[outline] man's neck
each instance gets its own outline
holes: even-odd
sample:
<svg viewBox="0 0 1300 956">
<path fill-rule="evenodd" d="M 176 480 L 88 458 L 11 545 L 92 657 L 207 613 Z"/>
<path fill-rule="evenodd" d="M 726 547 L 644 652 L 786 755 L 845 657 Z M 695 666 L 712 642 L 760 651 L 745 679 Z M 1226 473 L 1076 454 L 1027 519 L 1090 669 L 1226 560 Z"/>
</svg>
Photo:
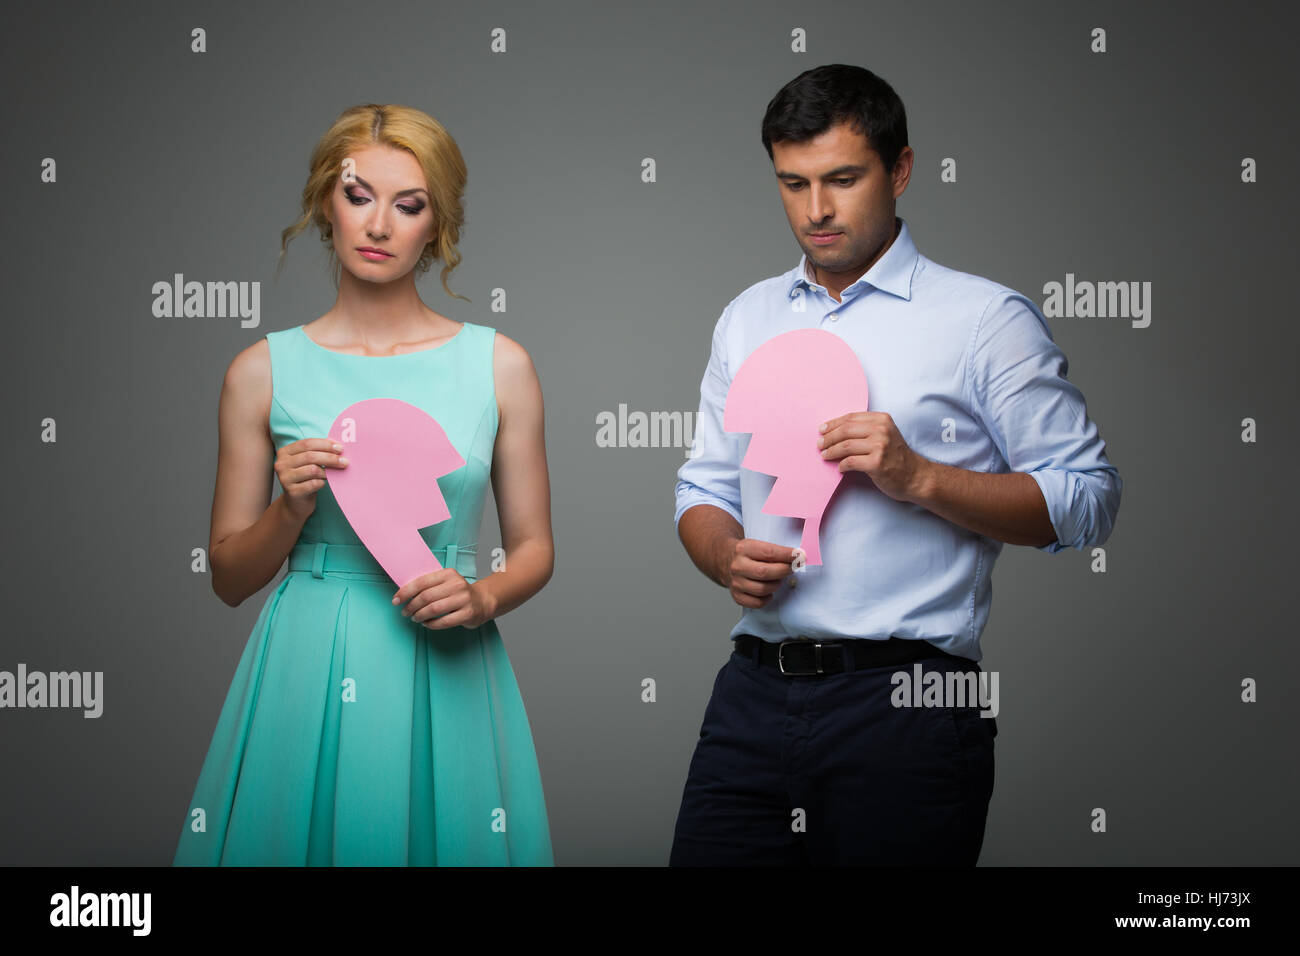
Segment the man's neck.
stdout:
<svg viewBox="0 0 1300 956">
<path fill-rule="evenodd" d="M 855 282 L 868 272 L 872 266 L 883 257 L 901 232 L 901 221 L 896 215 L 895 220 L 895 229 L 893 235 L 871 262 L 851 279 L 837 285 L 828 282 L 824 282 L 818 277 L 817 270 L 809 259 L 806 263 L 806 274 L 811 271 L 812 281 L 824 286 L 829 294 L 837 303 L 842 301 L 841 296 L 843 289 Z"/>
</svg>

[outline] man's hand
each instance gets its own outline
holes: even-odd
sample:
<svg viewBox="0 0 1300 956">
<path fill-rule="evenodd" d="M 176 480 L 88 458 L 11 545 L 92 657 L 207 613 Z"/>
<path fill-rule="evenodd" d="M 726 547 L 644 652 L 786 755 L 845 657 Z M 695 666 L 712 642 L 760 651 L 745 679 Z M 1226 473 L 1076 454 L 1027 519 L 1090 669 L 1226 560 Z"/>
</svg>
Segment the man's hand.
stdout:
<svg viewBox="0 0 1300 956">
<path fill-rule="evenodd" d="M 839 459 L 840 472 L 857 471 L 867 474 L 879 489 L 893 499 L 905 502 L 915 502 L 923 493 L 931 462 L 913 451 L 902 437 L 889 414 L 881 412 L 864 411 L 845 414 L 822 424 L 819 444 L 824 458 L 831 460 Z"/>
<path fill-rule="evenodd" d="M 722 564 L 731 596 L 736 603 L 745 608 L 757 608 L 765 606 L 791 573 L 797 549 L 755 539 L 744 538 L 727 541 L 725 545 L 726 551 Z"/>
</svg>

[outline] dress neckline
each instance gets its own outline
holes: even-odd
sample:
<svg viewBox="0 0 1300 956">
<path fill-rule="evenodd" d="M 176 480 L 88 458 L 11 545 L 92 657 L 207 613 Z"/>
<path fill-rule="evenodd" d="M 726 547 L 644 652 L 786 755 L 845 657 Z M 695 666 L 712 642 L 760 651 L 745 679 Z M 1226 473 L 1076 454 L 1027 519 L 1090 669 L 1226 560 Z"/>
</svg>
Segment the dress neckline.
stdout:
<svg viewBox="0 0 1300 956">
<path fill-rule="evenodd" d="M 392 355 L 380 356 L 360 355 L 338 351 L 324 346 L 316 342 L 305 332 L 305 325 L 298 325 L 297 330 L 303 339 L 311 346 L 320 351 L 347 359 L 380 360 L 403 359 L 439 351 L 451 345 L 464 334 L 469 323 L 463 321 L 459 330 L 445 342 L 440 345 L 430 348 Z"/>
</svg>

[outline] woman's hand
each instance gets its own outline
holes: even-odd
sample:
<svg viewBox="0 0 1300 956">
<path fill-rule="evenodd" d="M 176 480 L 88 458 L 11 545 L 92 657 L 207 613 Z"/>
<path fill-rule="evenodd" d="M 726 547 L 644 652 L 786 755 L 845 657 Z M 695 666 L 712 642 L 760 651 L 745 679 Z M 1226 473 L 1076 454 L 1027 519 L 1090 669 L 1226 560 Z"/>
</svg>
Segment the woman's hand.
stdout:
<svg viewBox="0 0 1300 956">
<path fill-rule="evenodd" d="M 413 579 L 398 590 L 392 600 L 395 605 L 410 601 L 402 611 L 403 616 L 430 629 L 444 629 L 456 626 L 475 628 L 495 616 L 490 596 L 486 591 L 471 584 L 455 568 L 445 568 Z"/>
<path fill-rule="evenodd" d="M 325 438 L 304 438 L 278 449 L 274 469 L 286 499 L 285 505 L 295 516 L 304 520 L 313 513 L 316 503 L 316 492 L 326 483 L 324 468 L 345 468 L 349 460 L 341 456 L 343 446 Z"/>
</svg>

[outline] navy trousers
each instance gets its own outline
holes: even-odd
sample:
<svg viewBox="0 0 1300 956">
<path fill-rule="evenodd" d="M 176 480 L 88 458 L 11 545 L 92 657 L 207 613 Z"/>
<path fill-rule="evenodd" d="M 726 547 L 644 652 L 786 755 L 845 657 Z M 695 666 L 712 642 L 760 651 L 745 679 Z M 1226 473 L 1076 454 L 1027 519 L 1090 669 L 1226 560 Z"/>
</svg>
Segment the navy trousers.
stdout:
<svg viewBox="0 0 1300 956">
<path fill-rule="evenodd" d="M 900 670 L 913 674 L 914 662 L 830 675 L 789 677 L 735 650 L 717 675 L 688 774 L 674 834 L 669 866 L 912 865 L 974 866 L 981 849 L 994 776 L 995 718 L 981 716 L 977 701 L 963 707 L 894 707 L 892 675 Z M 981 671 L 977 663 L 949 655 L 919 661 L 923 672 Z"/>
</svg>

